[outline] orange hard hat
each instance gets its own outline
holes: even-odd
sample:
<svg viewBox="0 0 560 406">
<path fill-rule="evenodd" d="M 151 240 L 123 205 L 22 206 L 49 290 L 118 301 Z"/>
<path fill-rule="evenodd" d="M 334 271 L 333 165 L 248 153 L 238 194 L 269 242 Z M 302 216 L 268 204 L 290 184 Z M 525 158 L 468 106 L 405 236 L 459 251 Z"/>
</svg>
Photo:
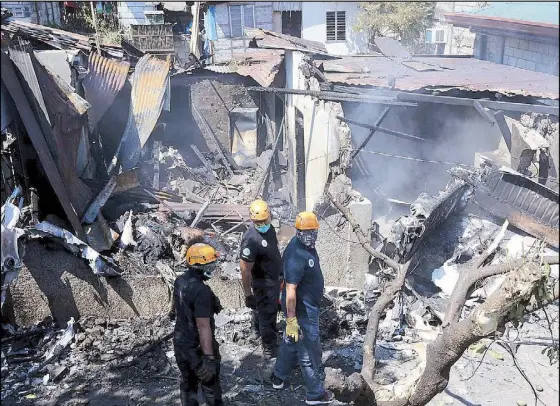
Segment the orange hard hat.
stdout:
<svg viewBox="0 0 560 406">
<path fill-rule="evenodd" d="M 218 259 L 218 255 L 216 250 L 211 246 L 207 244 L 201 243 L 196 243 L 189 247 L 186 254 L 187 263 L 190 265 L 206 265 L 214 262 Z"/>
<path fill-rule="evenodd" d="M 315 230 L 319 229 L 319 223 L 316 216 L 313 212 L 301 212 L 296 216 L 295 228 L 299 230 Z"/>
<path fill-rule="evenodd" d="M 249 209 L 250 215 L 250 219 L 254 221 L 263 221 L 268 219 L 270 215 L 268 205 L 264 200 L 259 199 L 254 201 L 250 205 Z"/>
</svg>

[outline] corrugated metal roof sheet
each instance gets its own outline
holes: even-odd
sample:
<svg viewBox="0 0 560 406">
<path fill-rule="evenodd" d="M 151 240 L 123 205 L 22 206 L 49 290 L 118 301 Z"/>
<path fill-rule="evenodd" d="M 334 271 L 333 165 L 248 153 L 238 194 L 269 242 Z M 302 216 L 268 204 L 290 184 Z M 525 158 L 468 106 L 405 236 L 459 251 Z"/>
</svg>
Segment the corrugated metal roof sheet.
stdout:
<svg viewBox="0 0 560 406">
<path fill-rule="evenodd" d="M 93 129 L 114 101 L 117 95 L 124 85 L 126 81 L 130 65 L 129 62 L 120 62 L 108 59 L 96 53 L 90 55 L 88 65 L 89 71 L 82 83 L 84 88 L 86 100 L 90 103 L 91 107 L 88 113 L 90 129 Z"/>
<path fill-rule="evenodd" d="M 244 51 L 233 55 L 233 63 L 226 65 L 214 65 L 206 66 L 205 69 L 218 73 L 236 73 L 245 76 L 250 76 L 263 87 L 268 87 L 274 80 L 279 70 L 283 60 L 284 51 L 280 50 L 256 49 L 247 49 Z"/>
<path fill-rule="evenodd" d="M 254 28 L 245 28 L 245 36 L 252 38 L 258 48 L 280 49 L 297 51 L 318 54 L 329 54 L 324 44 L 320 42 L 305 40 L 299 38 L 262 29 Z"/>
<path fill-rule="evenodd" d="M 58 49 L 66 49 L 71 48 L 89 51 L 90 49 L 89 38 L 82 35 L 53 28 L 26 22 L 13 20 L 2 22 L 1 29 L 4 31 L 14 34 L 18 33 L 22 36 L 31 39 L 37 40 L 48 44 Z"/>
<path fill-rule="evenodd" d="M 553 99 L 559 99 L 559 85 L 557 76 L 549 75 L 471 58 L 435 57 L 415 57 L 414 61 L 434 66 L 442 70 L 415 70 L 389 58 L 381 56 L 375 57 L 347 57 L 330 61 L 322 61 L 327 80 L 333 83 L 342 83 L 350 85 L 389 88 L 389 80 L 395 78 L 394 89 L 406 91 L 417 91 L 425 88 L 436 89 L 449 89 L 454 88 L 475 91 L 491 91 L 509 95 L 520 95 Z"/>
<path fill-rule="evenodd" d="M 110 172 L 116 168 L 117 156 L 123 171 L 132 169 L 138 161 L 140 151 L 148 139 L 156 124 L 164 104 L 164 96 L 167 88 L 166 84 L 170 67 L 169 63 L 146 54 L 137 62 L 132 80 L 131 102 L 129 116 L 123 137 L 110 167 Z"/>
</svg>

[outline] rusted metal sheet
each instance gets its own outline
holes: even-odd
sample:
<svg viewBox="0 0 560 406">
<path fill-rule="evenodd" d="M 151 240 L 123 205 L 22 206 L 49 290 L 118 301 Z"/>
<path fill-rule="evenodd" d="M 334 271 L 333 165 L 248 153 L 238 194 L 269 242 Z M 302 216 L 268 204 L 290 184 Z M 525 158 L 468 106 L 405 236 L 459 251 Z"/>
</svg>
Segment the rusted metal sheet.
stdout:
<svg viewBox="0 0 560 406">
<path fill-rule="evenodd" d="M 411 56 L 407 49 L 401 45 L 398 41 L 392 38 L 388 37 L 381 37 L 377 36 L 374 41 L 375 44 L 382 54 L 388 57 L 395 57 L 407 59 L 411 59 Z"/>
<path fill-rule="evenodd" d="M 382 88 L 389 88 L 389 76 L 395 79 L 394 89 L 405 91 L 416 91 L 424 89 L 460 89 L 480 92 L 485 91 L 497 92 L 508 95 L 519 95 L 555 99 L 559 99 L 558 86 L 558 79 L 554 76 L 471 58 L 433 57 L 414 57 L 413 61 L 423 65 L 415 64 L 411 68 L 398 61 L 383 56 L 345 57 L 340 59 L 322 61 L 327 80 L 332 83 L 341 83 L 358 86 L 370 86 Z M 426 69 L 429 64 L 432 68 Z"/>
<path fill-rule="evenodd" d="M 263 29 L 255 28 L 245 28 L 245 36 L 252 38 L 251 45 L 258 48 L 279 49 L 290 50 L 323 55 L 328 55 L 328 51 L 323 43 L 314 41 L 306 40 L 299 38 Z"/>
<path fill-rule="evenodd" d="M 82 35 L 49 27 L 21 21 L 11 20 L 2 23 L 1 28 L 2 30 L 11 34 L 17 34 L 23 37 L 43 42 L 57 49 L 80 49 L 86 51 L 90 51 L 89 37 Z"/>
<path fill-rule="evenodd" d="M 84 239 L 86 238 L 75 210 L 71 203 L 68 195 L 67 186 L 62 179 L 46 141 L 45 137 L 19 81 L 12 63 L 8 57 L 4 53 L 0 53 L 2 70 L 2 80 L 12 97 L 37 153 L 51 185 L 73 229 L 79 237 Z"/>
<path fill-rule="evenodd" d="M 511 224 L 555 247 L 559 247 L 560 214 L 559 199 L 558 193 L 509 168 L 499 167 L 490 161 L 485 160 L 478 171 L 471 171 L 454 169 L 454 175 L 467 181 L 476 186 L 476 198 L 479 205 L 495 215 L 508 219 Z"/>
<path fill-rule="evenodd" d="M 109 168 L 109 172 L 113 173 L 119 162 L 123 171 L 131 169 L 138 163 L 140 151 L 148 139 L 155 126 L 163 108 L 166 85 L 170 67 L 169 63 L 146 54 L 137 62 L 132 79 L 131 101 L 128 121 L 121 141 Z"/>
<path fill-rule="evenodd" d="M 29 44 L 22 41 L 18 41 L 9 50 L 10 59 L 14 62 L 21 74 L 33 96 L 32 102 L 35 106 L 35 109 L 42 112 L 44 118 L 50 125 L 50 120 L 45 103 L 33 65 L 31 58 Z"/>
<path fill-rule="evenodd" d="M 279 71 L 284 58 L 284 50 L 248 49 L 241 53 L 233 53 L 233 60 L 234 64 L 222 65 L 213 65 L 205 66 L 205 69 L 217 73 L 236 73 L 245 76 L 251 77 L 259 84 L 265 88 L 271 85 Z"/>
<path fill-rule="evenodd" d="M 117 61 L 106 58 L 96 53 L 89 56 L 88 68 L 88 72 L 82 83 L 84 88 L 86 100 L 90 103 L 91 107 L 88 113 L 90 131 L 93 129 L 114 101 L 117 95 L 124 85 L 126 81 L 130 65 L 128 61 Z"/>
</svg>

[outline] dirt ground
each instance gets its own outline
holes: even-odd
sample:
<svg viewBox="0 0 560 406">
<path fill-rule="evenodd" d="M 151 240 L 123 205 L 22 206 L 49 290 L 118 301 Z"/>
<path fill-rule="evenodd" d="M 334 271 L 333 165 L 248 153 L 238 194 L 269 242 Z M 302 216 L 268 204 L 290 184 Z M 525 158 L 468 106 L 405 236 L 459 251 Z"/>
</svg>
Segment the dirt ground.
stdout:
<svg viewBox="0 0 560 406">
<path fill-rule="evenodd" d="M 174 360 L 171 339 L 144 356 L 134 365 L 123 368 L 110 368 L 109 363 L 101 361 L 108 355 L 97 354 L 101 359 L 87 361 L 70 367 L 68 374 L 56 383 L 39 383 L 26 395 L 15 395 L 1 401 L 6 405 L 93 405 L 100 406 L 179 405 L 179 373 Z M 245 340 L 249 325 L 247 321 L 219 327 L 218 334 L 221 340 L 222 368 L 221 377 L 226 405 L 295 405 L 304 404 L 305 392 L 299 371 L 294 371 L 287 390 L 275 391 L 268 382 L 274 364 L 264 361 L 258 343 Z M 514 365 L 512 358 L 504 349 L 494 344 L 483 360 L 481 355 L 467 351 L 452 370 L 449 386 L 428 405 L 498 405 L 533 404 L 533 391 Z M 550 365 L 548 358 L 541 352 L 544 347 L 532 345 L 519 346 L 517 361 L 535 387 L 543 405 L 550 406 L 558 404 L 558 385 L 559 371 L 558 364 Z M 361 340 L 354 335 L 341 339 L 328 339 L 323 342 L 323 358 L 325 367 L 341 368 L 347 376 L 358 368 L 361 357 Z M 551 336 L 542 313 L 540 318 L 534 318 L 520 330 L 520 339 L 528 340 Z M 72 343 L 73 348 L 59 362 L 62 366 L 67 360 L 69 366 L 73 356 L 79 357 L 81 349 Z M 171 331 L 171 323 L 160 326 L 155 321 L 153 334 L 157 334 L 157 330 Z M 380 361 L 397 356 L 389 351 L 379 351 Z M 550 317 L 557 317 L 558 305 L 549 307 Z M 381 343 L 385 350 L 389 344 Z M 131 341 L 138 338 L 127 336 Z M 336 401 L 333 405 L 344 405 Z"/>
</svg>

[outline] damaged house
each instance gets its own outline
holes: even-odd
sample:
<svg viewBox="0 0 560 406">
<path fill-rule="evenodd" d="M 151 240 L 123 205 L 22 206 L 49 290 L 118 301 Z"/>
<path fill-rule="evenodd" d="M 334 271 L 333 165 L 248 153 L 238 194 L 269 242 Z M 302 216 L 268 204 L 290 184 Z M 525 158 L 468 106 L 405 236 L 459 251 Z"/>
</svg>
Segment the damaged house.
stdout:
<svg viewBox="0 0 560 406">
<path fill-rule="evenodd" d="M 298 211 L 315 211 L 322 223 L 317 246 L 327 287 L 321 321 L 327 346 L 324 363 L 349 375 L 363 367 L 362 347 L 370 308 L 382 294 L 389 271 L 380 256 L 396 266 L 415 263 L 402 292 L 379 326 L 386 348 L 380 351 L 382 401 L 403 393 L 394 381 L 402 370 L 415 371 L 422 365 L 417 357 L 404 367 L 393 353 L 410 354 L 416 342 L 443 325 L 452 280 L 465 256 L 473 257 L 488 248 L 479 242 L 499 233 L 501 223 L 507 241 L 490 260 L 505 261 L 510 254 L 524 256 L 526 247 L 541 256 L 558 255 L 559 240 L 558 177 L 558 82 L 555 76 L 461 56 L 414 56 L 392 39 L 376 38 L 379 55 L 334 57 L 323 43 L 271 31 L 257 18 L 242 29 L 242 45 L 221 36 L 220 7 L 242 7 L 222 2 L 213 6 L 217 28 L 214 57 L 185 65 L 172 60 L 190 56 L 177 48 L 177 33 L 171 33 L 175 46 L 156 53 L 134 41 L 116 45 L 96 44 L 94 38 L 2 17 L 2 312 L 4 325 L 12 329 L 2 369 L 11 386 L 2 388 L 2 399 L 19 400 L 37 394 L 59 400 L 70 395 L 60 382 L 82 379 L 87 374 L 98 377 L 108 391 L 117 390 L 114 376 L 105 372 L 135 365 L 127 382 L 152 392 L 135 395 L 134 401 L 161 404 L 173 401 L 173 391 L 156 379 L 170 379 L 171 325 L 167 317 L 174 278 L 184 270 L 185 248 L 200 240 L 215 246 L 221 257 L 219 276 L 208 282 L 227 310 L 216 323 L 223 344 L 226 369 L 225 385 L 233 404 L 258 404 L 271 397 L 256 377 L 261 373 L 248 334 L 251 315 L 245 308 L 238 264 L 239 243 L 249 221 L 248 203 L 260 196 L 269 201 L 282 250 L 294 235 L 293 222 Z M 47 337 L 31 350 L 11 345 L 24 335 Z M 301 389 L 281 395 L 278 405 L 301 401 Z M 137 18 L 133 4 L 119 3 L 119 15 Z M 94 397 L 95 383 L 84 383 L 76 397 Z M 465 308 L 471 309 L 491 294 L 478 292 Z M 163 2 L 163 15 L 188 12 Z M 54 336 L 66 350 L 48 351 Z M 374 247 L 382 254 L 372 255 L 365 247 Z M 241 10 L 260 5 L 248 1 Z M 230 43 L 222 53 L 220 40 Z M 150 373 L 150 383 L 139 384 Z M 209 11 L 199 18 L 206 24 Z M 559 278 L 556 266 L 551 278 Z"/>
</svg>

